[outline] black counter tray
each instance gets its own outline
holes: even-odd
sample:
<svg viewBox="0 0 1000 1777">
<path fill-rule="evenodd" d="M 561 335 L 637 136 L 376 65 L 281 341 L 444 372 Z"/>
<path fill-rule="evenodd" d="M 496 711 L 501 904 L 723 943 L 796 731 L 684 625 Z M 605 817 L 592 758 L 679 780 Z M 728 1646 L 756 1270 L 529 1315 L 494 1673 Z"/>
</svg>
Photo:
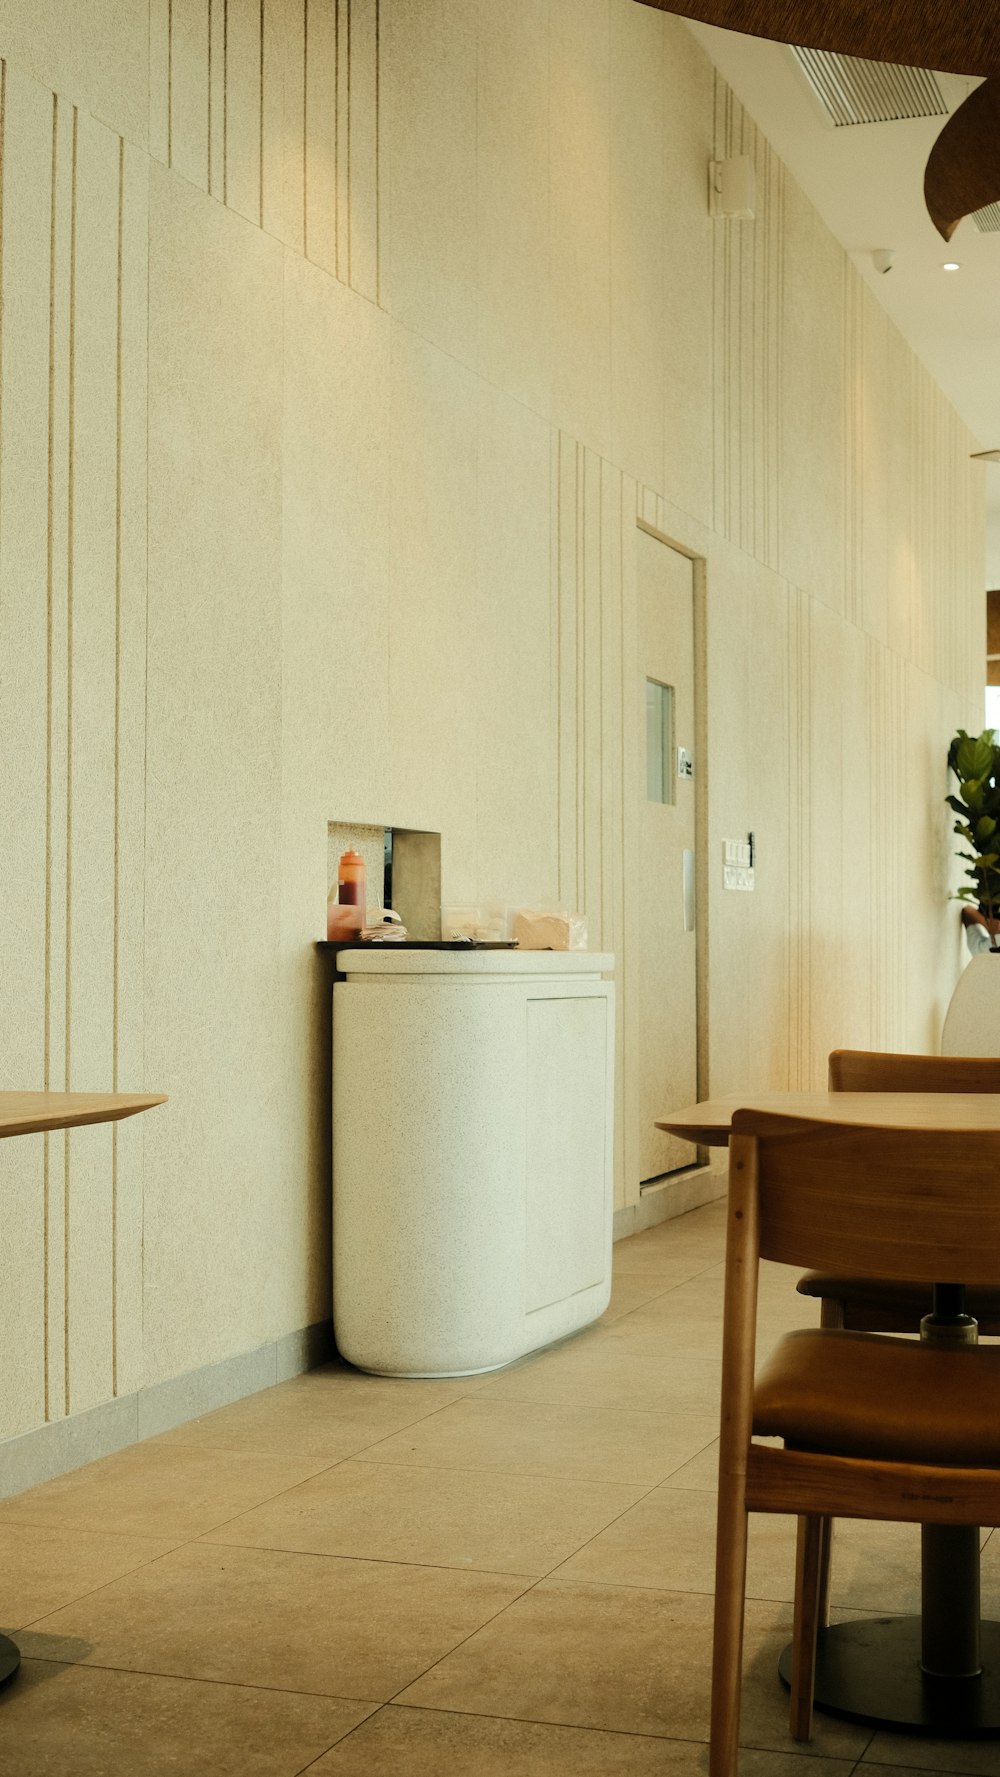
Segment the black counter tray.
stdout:
<svg viewBox="0 0 1000 1777">
<path fill-rule="evenodd" d="M 316 948 L 323 950 L 359 949 L 367 951 L 382 948 L 408 950 L 412 949 L 446 951 L 512 950 L 519 947 L 514 941 L 495 941 L 487 942 L 459 940 L 405 940 L 350 940 L 340 941 L 316 940 Z"/>
</svg>

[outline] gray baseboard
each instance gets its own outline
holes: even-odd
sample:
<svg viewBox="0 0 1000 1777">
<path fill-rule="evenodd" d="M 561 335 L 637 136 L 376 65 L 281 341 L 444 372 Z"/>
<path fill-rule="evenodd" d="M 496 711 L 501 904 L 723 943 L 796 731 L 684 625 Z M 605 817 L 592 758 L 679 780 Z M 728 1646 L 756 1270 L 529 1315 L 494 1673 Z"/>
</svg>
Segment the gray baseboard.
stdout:
<svg viewBox="0 0 1000 1777">
<path fill-rule="evenodd" d="M 294 1331 L 265 1345 L 105 1403 L 87 1411 L 50 1423 L 0 1443 L 0 1498 L 10 1496 L 198 1416 L 311 1369 L 335 1355 L 332 1322 L 324 1322 Z"/>
<path fill-rule="evenodd" d="M 613 1221 L 613 1239 L 617 1241 L 678 1216 L 724 1195 L 727 1187 L 727 1174 L 710 1166 L 697 1168 L 672 1178 L 644 1193 L 639 1202 L 615 1211 Z"/>
</svg>

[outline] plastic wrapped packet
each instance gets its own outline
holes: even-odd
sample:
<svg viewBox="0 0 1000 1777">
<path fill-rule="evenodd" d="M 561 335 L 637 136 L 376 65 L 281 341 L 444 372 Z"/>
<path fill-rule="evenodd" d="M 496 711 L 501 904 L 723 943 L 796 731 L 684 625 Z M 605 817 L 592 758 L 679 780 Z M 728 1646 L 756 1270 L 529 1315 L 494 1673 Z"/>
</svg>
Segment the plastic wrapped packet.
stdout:
<svg viewBox="0 0 1000 1777">
<path fill-rule="evenodd" d="M 441 930 L 443 939 L 452 941 L 466 939 L 482 943 L 502 943 L 510 939 L 510 922 L 509 911 L 505 904 L 482 904 L 477 906 L 442 908 Z"/>
<path fill-rule="evenodd" d="M 513 937 L 521 949 L 564 951 L 586 951 L 588 947 L 588 936 L 586 916 L 580 913 L 559 909 L 520 909 L 515 916 Z"/>
</svg>

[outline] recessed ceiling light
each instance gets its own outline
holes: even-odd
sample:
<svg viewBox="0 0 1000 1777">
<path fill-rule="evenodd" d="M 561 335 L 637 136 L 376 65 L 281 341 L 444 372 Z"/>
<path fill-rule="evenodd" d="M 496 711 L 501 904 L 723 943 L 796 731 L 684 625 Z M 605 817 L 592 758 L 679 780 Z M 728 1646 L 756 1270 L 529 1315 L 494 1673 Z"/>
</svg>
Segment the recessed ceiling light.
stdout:
<svg viewBox="0 0 1000 1777">
<path fill-rule="evenodd" d="M 960 270 L 960 264 L 957 262 L 945 262 L 941 268 L 947 272 L 954 272 Z"/>
</svg>

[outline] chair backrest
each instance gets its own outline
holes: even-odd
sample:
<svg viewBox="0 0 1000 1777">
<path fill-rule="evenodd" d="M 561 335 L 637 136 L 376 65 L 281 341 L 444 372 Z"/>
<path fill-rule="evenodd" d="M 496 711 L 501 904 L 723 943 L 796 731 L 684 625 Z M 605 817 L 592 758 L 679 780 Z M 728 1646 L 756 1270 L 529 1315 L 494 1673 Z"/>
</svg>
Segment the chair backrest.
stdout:
<svg viewBox="0 0 1000 1777">
<path fill-rule="evenodd" d="M 916 1131 L 838 1125 L 742 1109 L 734 1115 L 730 1155 L 731 1200 L 743 1211 L 731 1218 L 731 1229 L 739 1243 L 741 1219 L 758 1227 L 759 1257 L 828 1271 L 918 1282 L 995 1283 L 1000 1274 L 1000 1133 Z"/>
<path fill-rule="evenodd" d="M 828 1066 L 828 1083 L 830 1091 L 921 1091 L 1000 1094 L 1000 1058 L 869 1052 L 843 1049 L 830 1052 Z"/>
</svg>

